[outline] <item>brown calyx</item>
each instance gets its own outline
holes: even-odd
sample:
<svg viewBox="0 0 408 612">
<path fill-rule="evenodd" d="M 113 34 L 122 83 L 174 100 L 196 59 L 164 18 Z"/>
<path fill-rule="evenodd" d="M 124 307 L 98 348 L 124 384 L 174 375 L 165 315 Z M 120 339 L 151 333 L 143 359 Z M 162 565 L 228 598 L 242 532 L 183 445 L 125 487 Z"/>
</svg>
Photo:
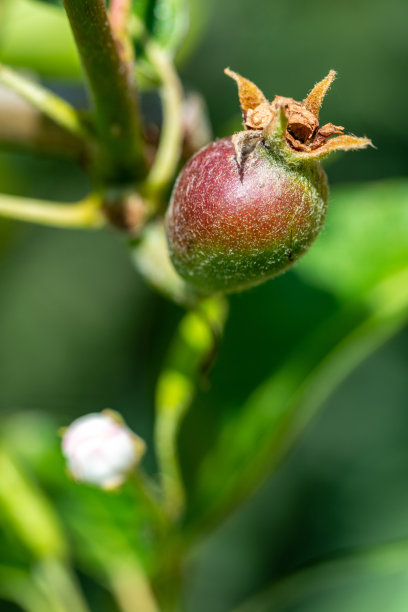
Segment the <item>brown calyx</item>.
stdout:
<svg viewBox="0 0 408 612">
<path fill-rule="evenodd" d="M 314 157 L 336 149 L 353 149 L 362 148 L 372 143 L 369 139 L 343 135 L 344 127 L 329 123 L 319 128 L 319 111 L 324 98 L 335 77 L 335 71 L 331 70 L 325 78 L 315 85 L 303 102 L 298 102 L 291 98 L 276 96 L 272 102 L 268 102 L 261 90 L 253 83 L 227 68 L 224 72 L 237 82 L 240 103 L 243 114 L 245 131 L 254 130 L 260 133 L 268 128 L 274 120 L 278 112 L 283 109 L 287 119 L 287 125 L 285 133 L 286 142 L 293 151 L 304 153 Z"/>
</svg>

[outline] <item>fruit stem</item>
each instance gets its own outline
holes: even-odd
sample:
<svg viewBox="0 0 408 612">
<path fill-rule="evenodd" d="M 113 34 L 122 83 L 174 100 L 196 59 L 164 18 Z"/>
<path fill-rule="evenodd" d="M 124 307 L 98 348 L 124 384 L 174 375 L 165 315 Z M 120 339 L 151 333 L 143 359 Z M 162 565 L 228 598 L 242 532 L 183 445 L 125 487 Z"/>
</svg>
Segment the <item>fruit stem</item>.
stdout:
<svg viewBox="0 0 408 612">
<path fill-rule="evenodd" d="M 104 0 L 63 0 L 90 88 L 94 104 L 96 125 L 101 144 L 101 155 L 96 168 L 97 178 L 104 183 L 126 184 L 135 181 L 145 174 L 145 165 L 141 123 L 134 70 L 130 70 L 128 63 L 123 61 L 118 50 L 118 42 L 109 21 L 106 6 Z"/>
<path fill-rule="evenodd" d="M 0 83 L 11 89 L 29 103 L 67 131 L 80 138 L 87 139 L 90 135 L 81 120 L 79 115 L 71 105 L 64 100 L 47 89 L 23 77 L 15 71 L 1 64 L 0 65 Z"/>
<path fill-rule="evenodd" d="M 55 202 L 24 198 L 6 195 L 0 195 L 0 216 L 6 217 L 12 219 L 22 221 L 32 222 L 60 228 L 73 228 L 96 229 L 100 228 L 105 222 L 100 208 L 101 204 L 99 197 L 92 193 L 90 196 L 76 203 L 70 204 L 63 204 Z"/>
</svg>

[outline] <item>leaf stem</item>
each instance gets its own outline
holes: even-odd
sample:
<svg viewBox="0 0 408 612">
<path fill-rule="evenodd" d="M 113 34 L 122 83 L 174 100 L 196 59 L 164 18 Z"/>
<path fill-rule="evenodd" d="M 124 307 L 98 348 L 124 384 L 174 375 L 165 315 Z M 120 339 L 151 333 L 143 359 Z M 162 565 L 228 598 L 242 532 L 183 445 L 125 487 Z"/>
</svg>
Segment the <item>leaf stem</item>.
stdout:
<svg viewBox="0 0 408 612">
<path fill-rule="evenodd" d="M 16 220 L 37 223 L 62 228 L 77 228 L 96 229 L 101 227 L 104 223 L 104 218 L 100 208 L 100 199 L 95 194 L 91 194 L 90 196 L 76 203 L 70 204 L 63 204 L 55 202 L 24 198 L 6 195 L 0 195 L 0 216 Z"/>
<path fill-rule="evenodd" d="M 75 109 L 67 102 L 44 87 L 25 78 L 10 68 L 0 64 L 0 83 L 11 89 L 44 114 L 67 131 L 78 137 L 83 139 L 89 138 L 89 134 Z"/>
<path fill-rule="evenodd" d="M 97 174 L 102 183 L 124 184 L 133 182 L 144 175 L 145 170 L 142 131 L 134 72 L 120 56 L 117 41 L 110 24 L 104 0 L 64 0 L 64 4 L 73 32 L 92 95 L 95 111 L 96 126 L 102 145 L 101 156 L 98 161 Z"/>
</svg>

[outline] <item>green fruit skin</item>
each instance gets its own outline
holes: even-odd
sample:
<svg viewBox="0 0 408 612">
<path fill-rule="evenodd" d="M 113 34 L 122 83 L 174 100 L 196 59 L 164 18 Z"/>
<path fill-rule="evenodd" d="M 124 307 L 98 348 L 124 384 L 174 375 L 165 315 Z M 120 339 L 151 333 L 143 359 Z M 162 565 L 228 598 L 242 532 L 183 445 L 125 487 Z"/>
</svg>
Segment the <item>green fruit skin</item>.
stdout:
<svg viewBox="0 0 408 612">
<path fill-rule="evenodd" d="M 166 230 L 171 259 L 178 273 L 201 293 L 225 293 L 241 291 L 279 274 L 291 267 L 307 250 L 319 233 L 324 223 L 328 198 L 328 185 L 326 176 L 318 161 L 312 159 L 292 164 L 286 157 L 273 152 L 260 141 L 239 168 L 231 138 L 225 138 L 212 143 L 193 156 L 181 172 L 175 185 L 166 217 Z"/>
</svg>

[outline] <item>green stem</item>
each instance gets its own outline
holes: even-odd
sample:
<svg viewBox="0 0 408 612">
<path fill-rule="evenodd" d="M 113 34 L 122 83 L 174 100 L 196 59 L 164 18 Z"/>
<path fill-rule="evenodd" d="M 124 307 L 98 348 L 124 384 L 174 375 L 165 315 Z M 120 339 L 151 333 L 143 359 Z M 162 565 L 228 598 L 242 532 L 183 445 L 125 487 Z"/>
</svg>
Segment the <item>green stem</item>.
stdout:
<svg viewBox="0 0 408 612">
<path fill-rule="evenodd" d="M 62 527 L 52 505 L 37 485 L 23 470 L 5 444 L 1 442 L 0 449 L 0 515 L 7 520 L 9 527 L 35 559 L 35 563 L 32 570 L 32 578 L 35 586 L 47 599 L 53 612 L 69 612 L 73 609 L 77 612 L 88 612 L 80 590 L 67 564 L 68 550 Z"/>
<path fill-rule="evenodd" d="M 79 162 L 86 162 L 88 152 L 85 140 L 70 133 L 18 96 L 12 92 L 12 95 L 5 95 L 0 97 L 0 147 L 7 150 L 28 151 L 37 154 L 54 155 L 65 158 L 72 158 Z"/>
<path fill-rule="evenodd" d="M 162 84 L 160 91 L 162 103 L 162 110 L 163 118 L 160 141 L 154 162 L 147 177 L 145 187 L 147 195 L 157 200 L 169 186 L 175 175 L 180 157 L 183 133 L 182 112 L 183 93 L 181 83 L 172 61 L 168 54 L 152 40 L 147 40 L 145 47 L 146 54 L 158 73 Z"/>
<path fill-rule="evenodd" d="M 167 358 L 167 365 L 159 377 L 156 393 L 155 447 L 159 466 L 164 498 L 163 506 L 171 519 L 176 520 L 182 515 L 185 504 L 185 492 L 179 463 L 177 447 L 177 438 L 181 423 L 193 400 L 196 390 L 204 369 L 215 356 L 218 343 L 227 316 L 227 305 L 223 300 L 212 298 L 203 303 L 195 310 L 186 314 L 180 324 L 170 348 Z"/>
<path fill-rule="evenodd" d="M 45 558 L 37 562 L 32 571 L 33 579 L 36 585 L 40 588 L 47 598 L 50 603 L 53 612 L 72 612 L 73 609 L 76 612 L 90 612 L 81 592 L 78 584 L 69 567 L 62 562 L 54 558 Z"/>
<path fill-rule="evenodd" d="M 137 92 L 133 73 L 122 60 L 119 53 L 117 41 L 110 25 L 104 0 L 64 0 L 64 4 L 74 35 L 91 91 L 96 115 L 96 125 L 102 145 L 101 156 L 98 169 L 100 181 L 121 184 L 134 181 L 144 175 L 145 170 L 142 135 L 142 129 L 137 99 Z"/>
<path fill-rule="evenodd" d="M 27 612 L 54 612 L 50 606 L 50 604 L 41 589 L 38 588 L 33 581 L 31 576 L 27 571 L 17 568 L 0 565 L 0 598 L 14 602 Z"/>
<path fill-rule="evenodd" d="M 106 569 L 108 580 L 121 612 L 134 612 L 138 610 L 142 612 L 159 612 L 159 609 L 148 581 L 142 567 L 134 561 L 126 561 L 123 563 L 111 562 Z"/>
<path fill-rule="evenodd" d="M 48 117 L 67 131 L 80 138 L 89 138 L 89 135 L 78 114 L 72 106 L 64 100 L 43 87 L 23 77 L 12 69 L 0 64 L 0 83 L 11 89 Z"/>
<path fill-rule="evenodd" d="M 153 492 L 150 483 L 144 473 L 139 469 L 131 475 L 131 480 L 135 486 L 136 490 L 144 505 L 151 520 L 152 525 L 159 535 L 162 535 L 167 529 L 167 518 Z"/>
<path fill-rule="evenodd" d="M 6 520 L 9 528 L 19 539 L 35 558 L 41 559 L 51 557 L 66 558 L 68 553 L 67 546 L 62 528 L 51 504 L 48 499 L 34 482 L 29 477 L 3 442 L 0 442 L 0 516 L 2 520 Z"/>
<path fill-rule="evenodd" d="M 0 195 L 0 216 L 16 220 L 37 223 L 62 228 L 87 228 L 85 229 L 100 228 L 104 223 L 104 218 L 101 211 L 99 198 L 95 195 L 91 195 L 83 200 L 72 204 L 63 204 L 55 202 L 24 198 L 6 195 Z"/>
</svg>

